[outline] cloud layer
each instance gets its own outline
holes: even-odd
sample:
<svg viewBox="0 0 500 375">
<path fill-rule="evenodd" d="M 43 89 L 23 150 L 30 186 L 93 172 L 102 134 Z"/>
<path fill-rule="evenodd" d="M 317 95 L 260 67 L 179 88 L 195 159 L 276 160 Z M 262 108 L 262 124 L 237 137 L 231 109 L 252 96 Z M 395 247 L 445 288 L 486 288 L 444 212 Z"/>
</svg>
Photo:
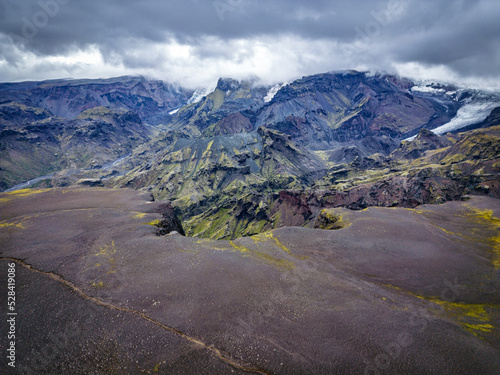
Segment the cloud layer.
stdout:
<svg viewBox="0 0 500 375">
<path fill-rule="evenodd" d="M 500 8 L 496 0 L 352 0 L 348 1 L 314 0 L 310 1 L 286 0 L 110 0 L 106 1 L 88 0 L 4 0 L 0 5 L 0 81 L 59 78 L 64 77 L 85 78 L 107 77 L 128 74 L 142 74 L 195 87 L 213 85 L 219 76 L 231 76 L 236 78 L 257 75 L 266 83 L 285 81 L 305 75 L 334 70 L 351 69 L 386 71 L 423 79 L 436 79 L 479 86 L 500 88 Z"/>
</svg>

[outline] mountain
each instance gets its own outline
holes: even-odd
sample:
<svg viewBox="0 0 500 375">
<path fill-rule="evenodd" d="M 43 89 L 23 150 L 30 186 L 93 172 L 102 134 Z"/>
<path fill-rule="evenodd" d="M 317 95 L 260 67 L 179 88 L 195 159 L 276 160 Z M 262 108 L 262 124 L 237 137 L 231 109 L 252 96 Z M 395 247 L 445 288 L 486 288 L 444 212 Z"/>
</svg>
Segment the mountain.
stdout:
<svg viewBox="0 0 500 375">
<path fill-rule="evenodd" d="M 220 78 L 214 91 L 202 98 L 199 102 L 188 105 L 179 110 L 165 127 L 165 129 L 172 130 L 180 130 L 187 131 L 196 136 L 207 136 L 223 134 L 234 134 L 242 132 L 248 132 L 255 129 L 255 124 L 254 111 L 262 107 L 265 102 L 265 96 L 269 90 L 269 87 L 259 86 L 253 81 L 244 81 L 240 82 L 230 78 Z"/>
<path fill-rule="evenodd" d="M 336 74 L 323 74 L 302 78 L 280 89 L 259 117 L 258 124 L 266 123 L 277 129 L 285 129 L 298 139 L 319 149 L 327 148 L 335 142 L 343 142 L 361 139 L 368 136 L 389 136 L 393 138 L 403 138 L 423 127 L 432 128 L 449 120 L 456 114 L 457 104 L 449 97 L 428 97 L 409 92 L 404 86 L 405 82 L 397 81 L 394 77 L 378 76 L 370 76 L 364 73 L 350 71 Z"/>
<path fill-rule="evenodd" d="M 104 106 L 114 109 L 125 109 L 134 112 L 146 123 L 155 123 L 155 117 L 162 113 L 166 113 L 185 104 L 193 94 L 193 90 L 188 90 L 177 85 L 171 84 L 156 80 L 149 80 L 140 76 L 126 76 L 108 79 L 54 80 L 38 82 L 0 83 L 0 104 L 13 102 L 36 108 L 42 108 L 48 111 L 54 116 L 71 119 L 78 117 L 83 111 L 96 107 Z"/>
<path fill-rule="evenodd" d="M 415 135 L 423 127 L 432 129 L 450 121 L 465 102 L 471 100 L 472 92 L 457 94 L 457 88 L 448 87 L 451 91 L 433 89 L 431 93 L 421 89 L 412 90 L 416 85 L 410 81 L 391 76 L 377 75 L 372 76 L 362 72 L 349 71 L 345 72 L 320 74 L 303 78 L 282 86 L 269 99 L 269 95 L 275 87 L 263 87 L 252 81 L 239 82 L 232 79 L 220 79 L 215 90 L 197 103 L 183 108 L 177 112 L 165 129 L 190 129 L 191 133 L 199 135 L 205 132 L 204 136 L 253 130 L 263 126 L 284 132 L 301 144 L 319 150 L 337 147 L 339 143 L 349 142 L 372 136 L 387 136 L 400 139 Z M 491 100 L 500 101 L 498 97 Z"/>
<path fill-rule="evenodd" d="M 456 164 L 451 155 L 438 154 L 432 159 L 418 159 L 431 151 L 453 149 L 452 145 L 470 143 L 470 136 L 437 136 L 428 128 L 437 128 L 454 119 L 462 105 L 469 105 L 479 93 L 434 85 L 425 89 L 409 81 L 393 77 L 351 72 L 306 77 L 281 87 L 272 98 L 265 97 L 272 89 L 220 78 L 215 91 L 197 103 L 182 108 L 165 127 L 172 142 L 119 180 L 114 186 L 142 188 L 152 192 L 156 199 L 172 199 L 189 235 L 227 239 L 288 225 L 313 225 L 320 208 L 341 206 L 359 209 L 373 205 L 414 207 L 415 205 L 457 199 L 470 193 L 498 196 L 498 177 L 497 156 L 493 150 L 480 152 L 473 161 L 466 155 L 464 161 Z M 492 143 L 498 142 L 497 133 L 489 132 L 485 137 Z M 412 141 L 400 141 L 416 132 L 418 136 Z M 488 191 L 478 188 L 481 184 L 496 186 Z M 488 102 L 494 102 L 498 96 L 492 94 Z M 461 152 L 453 150 L 455 157 Z"/>
<path fill-rule="evenodd" d="M 260 374 L 405 373 L 499 374 L 500 308 L 498 292 L 500 200 L 500 94 L 432 82 L 424 83 L 387 75 L 349 71 L 320 74 L 269 87 L 253 80 L 219 79 L 214 91 L 187 89 L 135 76 L 112 79 L 0 84 L 0 190 L 0 264 L 16 270 L 17 296 L 23 303 L 23 319 L 19 320 L 18 370 L 27 374 L 109 373 Z"/>
<path fill-rule="evenodd" d="M 57 80 L 37 82 L 0 83 L 0 188 L 4 190 L 20 182 L 69 168 L 97 168 L 131 152 L 134 148 L 148 141 L 158 131 L 148 125 L 154 125 L 157 117 L 185 104 L 190 98 L 194 91 L 160 81 L 152 81 L 142 77 L 120 77 L 111 79 L 87 80 Z"/>
<path fill-rule="evenodd" d="M 43 175 L 70 168 L 97 168 L 130 152 L 139 145 L 148 141 L 154 133 L 144 125 L 136 113 L 123 109 L 112 109 L 105 107 L 95 107 L 82 112 L 74 120 L 54 116 L 45 109 L 30 107 L 14 102 L 0 105 L 0 187 L 5 189 L 17 183 Z"/>
<path fill-rule="evenodd" d="M 313 225 L 321 209 L 341 206 L 358 209 L 373 205 L 414 207 L 415 205 L 457 199 L 468 194 L 485 194 L 498 197 L 498 156 L 493 145 L 498 141 L 496 112 L 492 111 L 500 102 L 498 93 L 484 92 L 435 83 L 418 83 L 395 76 L 347 71 L 319 74 L 302 78 L 287 84 L 264 86 L 255 79 L 243 81 L 220 77 L 213 92 L 203 94 L 138 77 L 127 77 L 98 81 L 58 81 L 39 83 L 2 84 L 0 97 L 16 97 L 19 102 L 3 103 L 0 121 L 10 138 L 4 140 L 4 156 L 10 162 L 1 172 L 10 174 L 3 185 L 6 189 L 24 178 L 37 177 L 52 171 L 57 173 L 34 183 L 39 186 L 64 186 L 80 181 L 113 187 L 129 187 L 147 191 L 157 200 L 170 199 L 188 235 L 229 239 L 287 225 Z M 51 137 L 35 143 L 25 157 L 20 141 L 12 135 L 21 127 L 32 138 L 41 124 L 66 124 L 45 131 Z M 12 178 L 16 156 L 21 155 L 30 161 Z M 435 135 L 448 126 L 455 132 L 462 126 L 466 134 Z M 59 114 L 77 116 L 72 118 L 54 117 L 55 107 Z M 21 93 L 34 93 L 29 102 Z M 54 94 L 60 90 L 65 95 L 56 100 Z M 474 139 L 486 147 L 472 147 Z M 35 103 L 41 107 L 28 106 Z"/>
</svg>

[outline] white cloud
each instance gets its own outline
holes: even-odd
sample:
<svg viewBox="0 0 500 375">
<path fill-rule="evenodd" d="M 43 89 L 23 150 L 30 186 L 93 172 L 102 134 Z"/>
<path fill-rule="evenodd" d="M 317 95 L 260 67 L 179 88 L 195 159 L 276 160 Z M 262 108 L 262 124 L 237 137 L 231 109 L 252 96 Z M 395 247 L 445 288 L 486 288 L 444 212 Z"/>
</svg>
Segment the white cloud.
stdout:
<svg viewBox="0 0 500 375">
<path fill-rule="evenodd" d="M 493 0 L 457 1 L 452 4 L 446 0 L 365 0 L 339 1 L 315 0 L 306 3 L 298 0 L 228 1 L 222 16 L 212 1 L 150 0 L 71 1 L 52 13 L 42 9 L 39 0 L 4 1 L 0 7 L 0 80 L 43 79 L 65 76 L 82 77 L 98 77 L 125 74 L 142 74 L 193 87 L 211 85 L 220 76 L 232 76 L 236 78 L 258 75 L 268 84 L 332 70 L 355 69 L 395 72 L 417 78 L 470 82 L 487 87 L 500 79 L 500 9 Z M 29 34 L 25 30 L 28 20 L 38 28 Z M 17 47 L 11 46 L 8 36 L 16 35 Z M 43 12 L 47 13 L 43 23 L 38 18 Z"/>
<path fill-rule="evenodd" d="M 401 76 L 411 78 L 418 81 L 432 82 L 452 83 L 460 87 L 465 87 L 484 90 L 489 90 L 496 91 L 500 90 L 500 79 L 496 77 L 487 78 L 489 77 L 473 76 L 465 77 L 458 74 L 450 68 L 444 65 L 440 65 L 430 66 L 415 62 L 409 63 L 393 63 L 392 65 L 395 72 Z"/>
<path fill-rule="evenodd" d="M 213 87 L 219 77 L 229 77 L 241 79 L 257 76 L 266 84 L 272 85 L 293 80 L 302 76 L 335 70 L 349 69 L 383 71 L 423 81 L 430 80 L 455 83 L 464 86 L 480 88 L 500 89 L 500 81 L 483 77 L 462 77 L 446 65 L 426 65 L 416 62 L 394 62 L 394 56 L 391 52 L 393 47 L 389 41 L 380 38 L 376 48 L 369 43 L 362 42 L 351 44 L 329 39 L 310 39 L 291 34 L 234 39 L 223 39 L 212 36 L 205 36 L 184 42 L 177 41 L 172 37 L 166 37 L 164 42 L 155 42 L 139 39 L 127 39 L 128 48 L 120 52 L 103 50 L 100 46 L 92 45 L 84 49 L 73 48 L 65 54 L 37 56 L 34 53 L 12 45 L 9 55 L 15 64 L 0 60 L 1 80 L 34 80 L 60 78 L 99 78 L 123 75 L 138 74 L 171 82 L 176 82 L 189 88 L 206 87 Z"/>
</svg>

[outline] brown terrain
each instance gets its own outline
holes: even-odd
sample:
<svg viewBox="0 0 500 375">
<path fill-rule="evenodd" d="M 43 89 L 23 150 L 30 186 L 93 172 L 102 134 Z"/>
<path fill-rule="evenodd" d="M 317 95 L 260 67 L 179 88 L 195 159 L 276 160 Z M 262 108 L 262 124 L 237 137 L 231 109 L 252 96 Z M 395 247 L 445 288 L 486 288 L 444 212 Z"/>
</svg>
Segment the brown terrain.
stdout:
<svg viewBox="0 0 500 375">
<path fill-rule="evenodd" d="M 181 236 L 182 226 L 168 202 L 151 202 L 150 195 L 127 189 L 79 188 L 21 190 L 0 194 L 0 294 L 7 296 L 7 264 L 16 263 L 16 292 L 17 330 L 15 374 L 286 374 L 500 374 L 500 278 L 500 200 L 486 196 L 412 208 L 371 207 L 354 212 L 344 208 L 321 209 L 313 226 L 321 229 L 286 227 L 229 242 Z M 5 353 L 0 356 L 0 368 L 8 369 Z M 5 319 L 7 305 L 2 302 L 0 312 Z M 0 337 L 5 338 L 7 325 L 1 325 Z"/>
</svg>

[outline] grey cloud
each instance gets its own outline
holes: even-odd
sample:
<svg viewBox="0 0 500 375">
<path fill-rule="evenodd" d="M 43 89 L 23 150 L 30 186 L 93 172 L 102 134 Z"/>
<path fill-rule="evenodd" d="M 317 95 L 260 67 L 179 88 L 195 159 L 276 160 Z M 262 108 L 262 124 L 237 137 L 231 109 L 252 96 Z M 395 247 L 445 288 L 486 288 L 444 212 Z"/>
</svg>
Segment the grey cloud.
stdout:
<svg viewBox="0 0 500 375">
<path fill-rule="evenodd" d="M 337 44 L 351 49 L 349 57 L 337 55 L 337 59 L 331 61 L 332 69 L 342 65 L 343 59 L 352 63 L 358 62 L 379 69 L 391 61 L 398 63 L 414 62 L 429 66 L 444 65 L 462 75 L 498 76 L 500 63 L 500 8 L 495 0 L 356 0 L 346 1 L 312 0 L 171 0 L 167 1 L 151 0 L 136 1 L 132 0 L 85 1 L 69 0 L 4 0 L 0 5 L 0 57 L 13 67 L 23 54 L 29 51 L 40 57 L 54 55 L 68 54 L 75 50 L 96 46 L 101 52 L 106 62 L 116 61 L 131 69 L 155 67 L 164 56 L 151 54 L 138 55 L 129 52 L 146 46 L 172 41 L 193 46 L 192 53 L 197 62 L 239 60 L 249 59 L 253 49 L 241 50 L 228 50 L 234 40 L 276 39 L 286 36 L 321 44 L 327 49 Z M 302 70 L 307 71 L 329 65 L 327 61 L 318 61 L 309 56 L 296 58 Z M 21 52 L 16 53 L 8 43 L 7 34 Z M 337 52 L 318 52 L 318 56 L 329 57 Z M 357 55 L 354 47 L 360 42 L 364 44 Z"/>
<path fill-rule="evenodd" d="M 267 1 L 234 0 L 200 1 L 196 2 L 183 0 L 157 1 L 150 0 L 142 1 L 111 0 L 106 2 L 94 0 L 80 1 L 73 0 L 64 5 L 57 2 L 62 0 L 29 0 L 20 5 L 18 1 L 7 1 L 0 17 L 0 31 L 17 35 L 24 39 L 27 48 L 40 54 L 52 54 L 57 53 L 75 45 L 98 44 L 112 48 L 118 41 L 132 37 L 152 41 L 160 41 L 167 35 L 172 34 L 182 41 L 188 40 L 204 35 L 216 36 L 222 39 L 242 38 L 254 35 L 262 35 L 278 33 L 292 33 L 312 38 L 323 37 L 333 37 L 342 38 L 355 36 L 354 26 L 359 23 L 366 23 L 370 18 L 369 12 L 353 12 L 353 2 L 311 1 L 306 2 L 289 0 Z M 365 9 L 383 8 L 387 1 L 370 1 Z M 302 18 L 295 16 L 305 13 L 318 13 L 318 19 L 308 17 Z M 43 9 L 50 9 L 47 4 L 57 11 L 48 12 Z M 45 21 L 42 13 L 49 14 Z"/>
</svg>

